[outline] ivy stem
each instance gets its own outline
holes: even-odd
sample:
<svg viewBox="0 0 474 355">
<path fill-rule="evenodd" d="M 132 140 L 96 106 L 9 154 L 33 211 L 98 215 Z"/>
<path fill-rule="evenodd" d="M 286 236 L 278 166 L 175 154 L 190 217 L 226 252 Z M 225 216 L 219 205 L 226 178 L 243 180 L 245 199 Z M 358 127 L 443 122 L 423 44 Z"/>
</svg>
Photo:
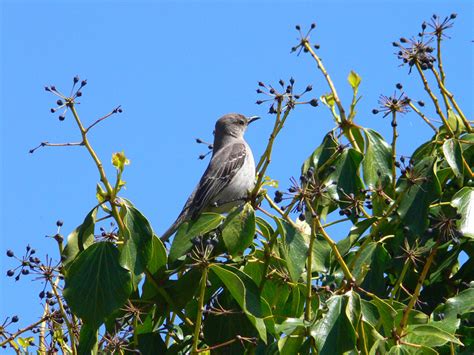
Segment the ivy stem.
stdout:
<svg viewBox="0 0 474 355">
<path fill-rule="evenodd" d="M 76 350 L 76 343 L 74 331 L 74 327 L 67 316 L 63 303 L 59 294 L 57 290 L 57 286 L 56 283 L 51 280 L 49 280 L 51 285 L 52 290 L 57 300 L 60 311 L 63 319 L 66 324 L 68 331 L 71 344 L 71 350 L 73 355 L 77 353 Z"/>
<path fill-rule="evenodd" d="M 454 98 L 454 94 L 447 90 L 442 80 L 437 72 L 433 67 L 432 71 L 438 83 L 438 85 L 443 96 L 443 97 L 447 96 L 452 103 L 459 115 L 468 132 L 470 133 L 472 132 L 472 128 L 469 122 L 461 109 Z M 450 106 L 449 109 L 451 109 Z"/>
<path fill-rule="evenodd" d="M 24 328 L 19 330 L 15 333 L 1 342 L 0 343 L 0 347 L 1 347 L 11 342 L 20 335 L 26 332 L 31 330 L 40 324 L 48 320 L 50 317 L 51 316 L 47 315 L 43 317 L 38 321 Z"/>
<path fill-rule="evenodd" d="M 90 155 L 94 161 L 96 165 L 100 175 L 100 181 L 102 182 L 106 189 L 110 200 L 109 201 L 112 209 L 112 213 L 119 226 L 119 229 L 123 231 L 126 228 L 121 217 L 117 206 L 115 203 L 115 192 L 107 178 L 103 165 L 90 143 L 87 136 L 87 131 L 84 127 L 82 123 L 76 110 L 74 102 L 72 100 L 68 102 L 68 106 L 71 111 L 80 130 L 82 137 L 82 142 L 87 149 Z M 122 233 L 119 233 L 119 238 L 122 239 L 123 238 Z"/>
<path fill-rule="evenodd" d="M 437 241 L 430 253 L 426 261 L 422 271 L 418 279 L 417 284 L 408 304 L 404 309 L 402 319 L 398 328 L 397 331 L 398 336 L 401 336 L 408 322 L 409 314 L 417 301 L 421 291 L 422 286 L 425 280 L 435 256 L 439 245 L 439 241 Z"/>
<path fill-rule="evenodd" d="M 445 75 L 443 67 L 441 51 L 441 40 L 442 42 L 441 34 L 437 34 L 437 57 L 438 67 L 440 72 L 441 78 L 441 83 L 444 84 L 445 82 Z M 442 94 L 446 109 L 448 111 L 452 109 L 448 99 L 444 93 L 442 91 Z M 433 70 L 434 72 L 434 68 L 432 68 Z"/>
<path fill-rule="evenodd" d="M 412 109 L 415 112 L 433 129 L 436 134 L 438 132 L 438 130 L 424 114 L 410 101 L 408 104 Z"/>
<path fill-rule="evenodd" d="M 196 319 L 193 340 L 193 344 L 191 354 L 197 354 L 198 352 L 199 339 L 201 328 L 203 308 L 204 308 L 204 300 L 208 274 L 208 264 L 203 267 L 200 285 L 200 292 Z"/>
<path fill-rule="evenodd" d="M 392 119 L 391 123 L 392 129 L 392 145 L 391 143 L 392 149 L 392 175 L 393 191 L 395 191 L 396 187 L 396 165 L 395 165 L 397 160 L 396 155 L 396 144 L 398 135 L 397 128 L 396 112 L 394 110 L 392 113 Z"/>
<path fill-rule="evenodd" d="M 325 78 L 329 86 L 333 96 L 335 102 L 338 108 L 339 113 L 343 122 L 346 121 L 346 116 L 345 111 L 331 78 L 323 64 L 322 60 L 320 58 L 314 51 L 311 45 L 308 40 L 304 39 L 302 43 L 317 63 L 318 68 L 321 72 Z"/>
<path fill-rule="evenodd" d="M 312 219 L 315 224 L 315 230 L 319 231 L 323 237 L 329 244 L 333 252 L 336 259 L 341 267 L 345 277 L 349 282 L 355 282 L 355 280 L 339 251 L 336 244 L 332 239 L 326 232 L 323 227 L 319 219 L 319 217 L 315 212 L 311 204 L 306 200 L 306 205 L 309 209 L 312 216 Z"/>
<path fill-rule="evenodd" d="M 423 72 L 419 63 L 416 60 L 415 64 L 421 78 L 424 85 L 425 90 L 429 95 L 432 100 L 434 105 L 436 109 L 437 114 L 439 115 L 451 136 L 455 136 L 451 128 L 448 123 L 446 118 L 441 109 L 437 98 L 433 93 Z"/>
<path fill-rule="evenodd" d="M 315 221 L 316 218 L 313 218 L 313 223 L 312 223 L 310 239 L 308 251 L 307 262 L 307 280 L 306 285 L 307 289 L 306 296 L 305 321 L 311 321 L 312 311 L 311 307 L 312 299 L 312 253 L 314 242 L 316 238 L 317 232 L 317 225 Z"/>
<path fill-rule="evenodd" d="M 409 259 L 406 259 L 402 269 L 401 273 L 394 286 L 391 293 L 391 297 L 392 299 L 396 299 L 396 296 L 400 287 L 402 284 L 407 272 L 410 265 L 410 263 Z"/>
<path fill-rule="evenodd" d="M 145 273 L 147 277 L 151 282 L 155 288 L 170 306 L 177 315 L 184 321 L 187 326 L 192 327 L 194 326 L 194 323 L 183 313 L 177 308 L 173 300 L 168 294 L 164 288 L 160 287 L 160 286 L 151 273 L 148 269 L 145 269 Z"/>
<path fill-rule="evenodd" d="M 255 201 L 262 184 L 262 182 L 265 176 L 265 173 L 271 161 L 272 152 L 274 143 L 277 136 L 283 127 L 288 116 L 291 110 L 290 108 L 287 108 L 283 114 L 283 118 L 281 115 L 283 99 L 279 99 L 278 102 L 276 112 L 276 118 L 275 123 L 266 148 L 259 161 L 256 168 L 257 174 L 257 181 L 251 195 L 253 197 L 253 201 Z"/>
<path fill-rule="evenodd" d="M 304 39 L 302 43 L 317 63 L 317 66 L 325 78 L 327 82 L 333 96 L 335 102 L 337 106 L 341 120 L 341 122 L 338 122 L 339 126 L 341 127 L 344 134 L 356 151 L 362 153 L 361 149 L 358 145 L 352 132 L 350 128 L 352 124 L 351 125 L 351 121 L 347 120 L 345 111 L 334 84 L 329 74 L 324 66 L 322 61 L 320 57 L 316 54 L 308 40 Z"/>
</svg>

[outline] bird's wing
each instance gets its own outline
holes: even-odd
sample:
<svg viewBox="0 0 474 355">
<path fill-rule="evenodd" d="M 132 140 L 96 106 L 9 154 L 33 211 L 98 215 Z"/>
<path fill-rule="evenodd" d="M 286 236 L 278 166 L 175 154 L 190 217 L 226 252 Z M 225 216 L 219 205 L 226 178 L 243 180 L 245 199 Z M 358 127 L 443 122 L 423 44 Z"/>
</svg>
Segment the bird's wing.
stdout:
<svg viewBox="0 0 474 355">
<path fill-rule="evenodd" d="M 186 204 L 185 209 L 188 209 L 187 215 L 194 217 L 210 204 L 213 198 L 219 194 L 229 183 L 244 164 L 247 154 L 247 149 L 245 144 L 241 143 L 234 143 L 223 148 L 216 153 L 212 158 L 210 163 L 200 181 L 195 191 Z"/>
</svg>

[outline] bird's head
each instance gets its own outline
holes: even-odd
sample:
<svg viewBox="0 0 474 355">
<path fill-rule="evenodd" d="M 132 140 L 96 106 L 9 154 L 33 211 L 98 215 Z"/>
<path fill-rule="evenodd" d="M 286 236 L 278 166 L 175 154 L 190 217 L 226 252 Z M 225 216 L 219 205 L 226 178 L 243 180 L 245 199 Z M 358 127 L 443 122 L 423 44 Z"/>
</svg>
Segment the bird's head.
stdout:
<svg viewBox="0 0 474 355">
<path fill-rule="evenodd" d="M 241 114 L 234 113 L 230 113 L 223 116 L 216 122 L 215 131 L 216 137 L 220 136 L 220 137 L 228 135 L 238 138 L 242 138 L 246 130 L 248 125 L 259 118 L 258 116 L 247 117 Z"/>
</svg>

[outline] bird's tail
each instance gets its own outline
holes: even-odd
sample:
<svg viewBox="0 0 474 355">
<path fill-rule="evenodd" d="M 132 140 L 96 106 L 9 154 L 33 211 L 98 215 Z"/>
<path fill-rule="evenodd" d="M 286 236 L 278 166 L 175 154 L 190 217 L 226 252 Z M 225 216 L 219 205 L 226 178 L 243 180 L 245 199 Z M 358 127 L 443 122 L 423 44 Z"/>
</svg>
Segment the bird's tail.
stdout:
<svg viewBox="0 0 474 355">
<path fill-rule="evenodd" d="M 185 221 L 186 217 L 185 213 L 181 213 L 173 224 L 164 232 L 160 238 L 162 242 L 166 242 L 177 230 L 184 221 Z"/>
</svg>

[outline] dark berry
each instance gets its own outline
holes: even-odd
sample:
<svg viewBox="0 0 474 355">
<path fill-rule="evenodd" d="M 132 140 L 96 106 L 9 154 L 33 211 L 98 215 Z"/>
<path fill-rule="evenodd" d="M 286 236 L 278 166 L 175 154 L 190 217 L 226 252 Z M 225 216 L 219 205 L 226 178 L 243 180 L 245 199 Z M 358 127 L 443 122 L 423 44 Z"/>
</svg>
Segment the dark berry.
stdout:
<svg viewBox="0 0 474 355">
<path fill-rule="evenodd" d="M 73 79 L 74 84 L 77 84 L 75 83 L 79 82 L 80 79 L 79 76 L 75 76 Z"/>
<path fill-rule="evenodd" d="M 7 253 L 6 253 L 8 257 L 13 257 L 14 256 L 14 252 L 11 250 L 7 250 Z"/>
<path fill-rule="evenodd" d="M 257 100 L 256 103 L 258 105 L 262 104 L 264 102 L 261 100 Z"/>
<path fill-rule="evenodd" d="M 81 97 L 82 96 L 82 92 L 78 91 L 76 94 L 77 97 Z"/>
<path fill-rule="evenodd" d="M 41 291 L 39 294 L 39 298 L 42 299 L 45 297 L 45 291 Z"/>
<path fill-rule="evenodd" d="M 317 99 L 313 99 L 309 102 L 312 107 L 314 107 L 318 106 L 318 101 Z"/>
<path fill-rule="evenodd" d="M 378 114 L 379 112 L 379 110 L 375 109 L 373 109 L 372 112 L 374 114 Z"/>
<path fill-rule="evenodd" d="M 295 27 L 297 31 L 298 29 L 298 32 L 301 28 L 300 25 L 296 25 Z"/>
<path fill-rule="evenodd" d="M 58 99 L 56 103 L 58 103 L 56 104 L 60 106 L 63 105 L 63 101 L 59 99 Z"/>
<path fill-rule="evenodd" d="M 301 221 L 305 221 L 306 218 L 304 213 L 301 213 L 298 217 L 299 220 Z"/>
<path fill-rule="evenodd" d="M 12 322 L 15 323 L 19 321 L 19 317 L 16 315 L 12 317 Z"/>
<path fill-rule="evenodd" d="M 422 107 L 426 106 L 425 105 L 424 101 L 420 100 L 419 102 L 418 100 L 418 105 Z"/>
<path fill-rule="evenodd" d="M 24 275 L 28 275 L 29 274 L 29 270 L 27 269 L 22 269 L 21 273 Z"/>
<path fill-rule="evenodd" d="M 12 277 L 14 274 L 14 270 L 8 270 L 7 272 L 7 276 L 10 277 Z"/>
<path fill-rule="evenodd" d="M 87 80 L 83 80 L 81 83 L 81 87 L 85 86 L 86 84 L 87 86 Z"/>
<path fill-rule="evenodd" d="M 311 29 L 314 29 L 316 26 L 316 24 L 314 23 L 311 24 Z M 452 16 L 452 15 L 451 14 L 451 16 Z"/>
<path fill-rule="evenodd" d="M 57 226 L 59 227 L 63 226 L 63 221 L 62 220 L 58 220 L 56 223 Z"/>
<path fill-rule="evenodd" d="M 397 83 L 396 86 L 397 89 L 401 90 L 403 87 L 401 83 Z"/>
<path fill-rule="evenodd" d="M 312 85 L 309 85 L 307 86 L 305 91 L 308 92 L 312 91 Z"/>
</svg>

